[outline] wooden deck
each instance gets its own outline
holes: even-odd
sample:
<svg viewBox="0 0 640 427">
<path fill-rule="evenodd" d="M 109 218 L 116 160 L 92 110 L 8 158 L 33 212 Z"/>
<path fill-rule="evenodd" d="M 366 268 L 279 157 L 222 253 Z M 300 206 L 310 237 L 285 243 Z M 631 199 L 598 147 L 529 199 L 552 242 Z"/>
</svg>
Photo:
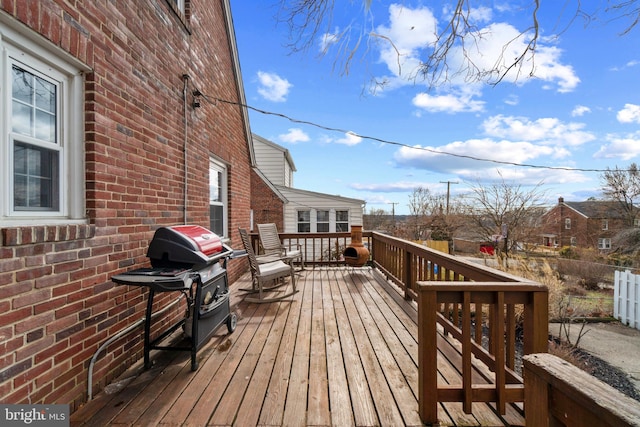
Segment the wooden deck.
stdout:
<svg viewBox="0 0 640 427">
<path fill-rule="evenodd" d="M 408 302 L 373 269 L 317 268 L 304 270 L 298 277 L 298 293 L 289 300 L 267 304 L 252 304 L 241 301 L 244 294 L 234 289 L 248 286 L 248 276 L 232 285 L 232 306 L 238 317 L 237 330 L 228 336 L 224 325 L 198 353 L 199 369 L 192 373 L 187 352 L 152 352 L 154 367 L 144 372 L 138 364 L 122 376 L 125 387 L 110 394 L 103 392 L 72 415 L 71 425 L 139 425 L 143 426 L 168 425 L 203 426 L 207 425 L 268 426 L 381 426 L 422 425 L 418 415 L 417 318 L 415 303 Z M 473 415 L 463 414 L 461 402 L 440 405 L 438 414 L 441 425 L 525 425 L 520 412 L 510 407 L 506 416 L 497 416 L 492 405 L 473 403 Z M 439 383 L 460 384 L 460 372 L 449 361 L 459 358 L 459 345 L 440 335 L 438 345 Z"/>
</svg>

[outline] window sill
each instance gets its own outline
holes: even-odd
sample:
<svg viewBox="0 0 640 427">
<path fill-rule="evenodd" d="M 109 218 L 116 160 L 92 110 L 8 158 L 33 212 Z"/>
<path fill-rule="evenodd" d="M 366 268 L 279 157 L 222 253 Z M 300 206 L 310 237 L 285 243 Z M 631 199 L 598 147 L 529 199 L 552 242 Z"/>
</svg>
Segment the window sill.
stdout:
<svg viewBox="0 0 640 427">
<path fill-rule="evenodd" d="M 58 242 L 69 241 L 92 238 L 95 236 L 95 225 L 83 224 L 66 224 L 62 225 L 46 225 L 32 226 L 4 227 L 0 229 L 2 241 L 2 246 L 9 247 L 19 246 L 39 243 Z"/>
</svg>

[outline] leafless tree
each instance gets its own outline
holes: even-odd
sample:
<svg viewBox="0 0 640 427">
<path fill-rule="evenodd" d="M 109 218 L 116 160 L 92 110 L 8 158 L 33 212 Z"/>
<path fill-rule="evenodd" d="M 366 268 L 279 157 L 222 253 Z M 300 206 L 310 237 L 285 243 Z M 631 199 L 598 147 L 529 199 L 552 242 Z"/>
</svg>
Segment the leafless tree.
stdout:
<svg viewBox="0 0 640 427">
<path fill-rule="evenodd" d="M 605 198 L 619 202 L 622 213 L 626 216 L 627 226 L 632 226 L 637 213 L 637 209 L 634 204 L 640 196 L 640 171 L 634 162 L 626 169 L 619 169 L 616 165 L 615 169 L 608 169 L 601 175 L 602 187 L 602 191 Z"/>
<path fill-rule="evenodd" d="M 446 200 L 443 195 L 433 194 L 427 187 L 416 187 L 409 197 L 409 204 L 408 204 L 410 216 L 408 227 L 408 231 L 412 239 L 417 240 L 427 238 L 425 234 L 430 228 L 431 220 L 435 215 L 442 214 L 444 204 Z"/>
<path fill-rule="evenodd" d="M 449 81 L 455 76 L 463 75 L 467 82 L 481 81 L 493 84 L 501 82 L 507 74 L 514 73 L 519 76 L 532 74 L 535 67 L 535 55 L 540 37 L 540 24 L 538 20 L 540 0 L 531 0 L 528 7 L 521 9 L 530 17 L 528 26 L 520 30 L 520 34 L 505 45 L 502 50 L 502 57 L 497 59 L 492 70 L 474 63 L 472 52 L 487 34 L 474 22 L 473 13 L 484 3 L 478 0 L 456 0 L 451 6 L 447 20 L 440 30 L 434 29 L 434 41 L 427 57 L 422 61 L 417 74 L 433 87 Z M 307 50 L 322 40 L 325 47 L 332 46 L 338 49 L 333 68 L 338 68 L 344 73 L 348 73 L 352 63 L 360 54 L 367 55 L 373 42 L 387 42 L 398 54 L 398 63 L 401 56 L 392 39 L 376 31 L 376 25 L 371 9 L 372 0 L 362 0 L 362 13 L 360 19 L 354 16 L 351 24 L 336 31 L 334 17 L 337 5 L 344 6 L 343 2 L 337 3 L 333 0 L 280 0 L 280 10 L 278 20 L 287 24 L 290 32 L 289 47 L 293 52 Z M 640 18 L 640 0 L 607 0 L 604 7 L 598 8 L 602 2 L 594 4 L 580 0 L 566 0 L 564 9 L 569 16 L 569 27 L 578 17 L 588 23 L 592 20 L 605 21 L 624 18 L 628 21 L 622 34 L 626 34 L 635 28 Z M 462 65 L 450 58 L 453 48 L 463 53 Z M 374 82 L 381 85 L 386 82 Z"/>
<path fill-rule="evenodd" d="M 364 216 L 363 221 L 363 225 L 366 230 L 375 231 L 386 231 L 391 228 L 389 218 L 390 214 L 382 209 L 371 209 L 368 214 Z"/>
<path fill-rule="evenodd" d="M 507 182 L 502 177 L 499 181 L 489 184 L 476 183 L 471 185 L 471 193 L 466 197 L 467 217 L 476 233 L 483 239 L 494 242 L 501 258 L 506 261 L 510 252 L 517 244 L 527 240 L 536 228 L 536 221 L 540 216 L 544 193 L 541 182 L 532 187 L 525 187 L 519 184 Z"/>
<path fill-rule="evenodd" d="M 422 187 L 416 187 L 409 198 L 409 209 L 410 215 L 408 223 L 408 229 L 409 237 L 415 240 L 428 238 L 434 240 L 451 240 L 459 224 L 461 210 L 458 198 L 454 197 L 448 200 L 446 194 L 442 194 L 432 193 L 428 188 Z M 448 206 L 448 213 L 446 208 Z"/>
</svg>

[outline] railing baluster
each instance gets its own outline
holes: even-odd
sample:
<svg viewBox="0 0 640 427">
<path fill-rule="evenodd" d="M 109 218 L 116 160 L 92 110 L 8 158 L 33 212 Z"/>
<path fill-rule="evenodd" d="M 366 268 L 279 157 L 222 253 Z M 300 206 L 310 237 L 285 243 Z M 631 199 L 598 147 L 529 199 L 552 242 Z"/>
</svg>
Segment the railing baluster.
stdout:
<svg viewBox="0 0 640 427">
<path fill-rule="evenodd" d="M 515 308 L 515 304 L 507 304 L 507 311 L 505 323 L 506 331 L 506 364 L 509 369 L 515 370 L 515 365 L 516 339 L 517 341 L 516 332 L 516 325 Z"/>
<path fill-rule="evenodd" d="M 482 345 L 483 327 L 484 322 L 483 315 L 483 305 L 480 303 L 475 303 L 475 341 L 478 345 Z"/>
<path fill-rule="evenodd" d="M 506 413 L 505 384 L 506 380 L 505 369 L 505 296 L 504 292 L 497 292 L 494 313 L 495 311 L 494 328 L 496 329 L 494 337 L 495 347 L 495 352 L 493 353 L 495 357 L 495 382 L 497 406 L 500 414 Z"/>
<path fill-rule="evenodd" d="M 472 340 L 471 335 L 471 297 L 470 292 L 467 291 L 463 293 L 462 310 L 463 312 L 462 319 L 462 383 L 464 396 L 463 399 L 463 409 L 465 413 L 472 413 L 472 404 L 473 398 L 472 394 L 473 390 L 472 373 L 472 353 L 471 344 Z"/>
</svg>

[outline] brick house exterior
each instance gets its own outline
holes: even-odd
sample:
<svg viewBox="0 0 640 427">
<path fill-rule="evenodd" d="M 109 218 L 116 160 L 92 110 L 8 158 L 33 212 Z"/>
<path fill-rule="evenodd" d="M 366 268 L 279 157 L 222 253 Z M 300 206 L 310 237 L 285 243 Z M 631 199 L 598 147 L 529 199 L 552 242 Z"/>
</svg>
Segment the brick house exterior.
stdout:
<svg viewBox="0 0 640 427">
<path fill-rule="evenodd" d="M 625 216 L 621 211 L 617 202 L 611 201 L 597 201 L 567 202 L 560 196 L 557 205 L 544 214 L 541 221 L 543 246 L 558 247 L 568 246 L 598 249 L 604 251 L 611 249 L 611 239 L 619 232 L 631 226 Z"/>
<path fill-rule="evenodd" d="M 256 168 L 251 173 L 251 181 L 252 193 L 251 206 L 253 214 L 253 225 L 263 223 L 275 223 L 279 230 L 284 230 L 284 206 L 286 202 L 286 198 L 266 179 L 260 170 Z"/>
<path fill-rule="evenodd" d="M 223 235 L 233 247 L 240 247 L 236 228 L 250 226 L 250 177 L 253 154 L 241 80 L 228 0 L 98 0 L 74 2 L 63 0 L 10 0 L 0 3 L 0 40 L 6 53 L 2 60 L 2 123 L 13 123 L 2 130 L 0 216 L 0 396 L 2 403 L 69 404 L 72 412 L 87 399 L 87 364 L 102 342 L 143 317 L 147 292 L 140 288 L 114 285 L 111 275 L 147 265 L 146 249 L 156 227 L 186 223 L 210 227 L 210 212 L 221 212 Z M 111 344 L 99 358 L 93 372 L 93 391 L 98 391 L 143 355 L 140 329 Z M 229 263 L 230 282 L 236 280 L 246 267 L 246 260 Z M 168 325 L 185 312 L 180 306 L 162 319 Z M 209 182 L 217 181 L 224 194 L 213 201 Z M 166 294 L 160 304 L 176 297 Z"/>
</svg>

